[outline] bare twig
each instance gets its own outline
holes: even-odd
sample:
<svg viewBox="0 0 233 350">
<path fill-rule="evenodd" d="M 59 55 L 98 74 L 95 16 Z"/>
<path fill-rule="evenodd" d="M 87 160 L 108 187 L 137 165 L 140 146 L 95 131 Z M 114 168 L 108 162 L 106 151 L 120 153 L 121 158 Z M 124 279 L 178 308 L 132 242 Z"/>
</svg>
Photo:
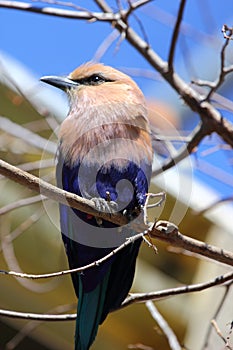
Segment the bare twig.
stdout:
<svg viewBox="0 0 233 350">
<path fill-rule="evenodd" d="M 29 162 L 21 164 L 18 165 L 19 168 L 26 171 L 31 171 L 39 169 L 48 168 L 53 168 L 55 164 L 55 159 L 53 158 L 49 158 L 51 159 L 44 159 L 42 160 Z"/>
<path fill-rule="evenodd" d="M 1 208 L 0 209 L 0 216 L 3 215 L 4 215 L 9 212 L 22 207 L 36 203 L 37 203 L 45 199 L 47 199 L 47 197 L 40 195 L 36 195 L 38 196 L 29 197 L 25 198 L 9 204 Z"/>
<path fill-rule="evenodd" d="M 184 159 L 191 153 L 193 152 L 205 136 L 209 133 L 208 128 L 208 126 L 206 126 L 202 123 L 199 123 L 194 129 L 190 135 L 189 136 L 189 141 L 184 145 L 180 147 L 178 151 L 174 154 L 172 158 L 167 159 L 160 168 L 154 170 L 152 176 L 156 176 L 167 170 L 177 164 Z"/>
<path fill-rule="evenodd" d="M 40 209 L 39 209 L 31 215 L 24 221 L 12 231 L 4 237 L 7 239 L 7 242 L 13 242 L 14 240 L 15 239 L 29 228 L 41 218 L 44 213 L 44 210 Z M 2 247 L 0 247 L 0 252 L 2 251 Z"/>
<path fill-rule="evenodd" d="M 211 323 L 217 334 L 223 341 L 225 345 L 225 348 L 231 350 L 232 350 L 232 347 L 230 346 L 225 338 L 222 333 L 216 321 L 214 320 L 212 320 Z"/>
<path fill-rule="evenodd" d="M 224 275 L 218 277 L 213 280 L 204 283 L 193 285 L 175 288 L 164 290 L 157 292 L 133 294 L 123 302 L 120 308 L 122 308 L 132 304 L 136 302 L 144 302 L 150 300 L 158 300 L 163 298 L 186 293 L 194 292 L 198 292 L 205 289 L 222 284 L 233 279 L 233 271 Z M 57 315 L 45 314 L 39 314 L 23 312 L 18 312 L 10 310 L 6 310 L 0 309 L 0 316 L 15 318 L 27 319 L 43 321 L 64 321 L 75 320 L 77 316 L 76 314 Z"/>
<path fill-rule="evenodd" d="M 211 96 L 223 83 L 227 74 L 233 72 L 233 66 L 229 67 L 226 70 L 225 65 L 225 52 L 230 40 L 229 38 L 226 38 L 226 40 L 221 50 L 220 59 L 220 72 L 219 76 L 214 85 L 210 90 L 206 97 L 206 100 L 209 100 Z"/>
<path fill-rule="evenodd" d="M 233 253 L 225 250 L 221 248 L 202 242 L 190 237 L 183 235 L 179 232 L 177 227 L 173 224 L 165 221 L 158 221 L 150 231 L 151 237 L 155 238 L 159 238 L 159 239 L 171 244 L 171 245 L 178 246 L 187 250 L 204 256 L 217 261 L 233 266 Z M 175 243 L 178 241 L 179 245 Z"/>
<path fill-rule="evenodd" d="M 27 336 L 43 322 L 45 322 L 42 320 L 40 321 L 31 321 L 21 328 L 11 340 L 6 343 L 6 347 L 5 348 L 6 350 L 10 350 L 14 349 L 21 343 L 23 339 Z M 49 313 L 55 313 L 59 314 L 70 311 L 71 310 L 76 307 L 76 305 L 70 304 L 68 305 L 64 305 L 56 307 L 50 310 L 49 309 Z"/>
<path fill-rule="evenodd" d="M 225 291 L 222 298 L 221 299 L 216 311 L 215 312 L 212 319 L 215 320 L 218 316 L 225 302 L 230 290 L 231 284 L 232 283 L 227 283 L 225 287 Z M 208 345 L 211 333 L 212 327 L 211 328 L 212 321 L 208 329 L 207 333 L 205 337 L 205 341 L 202 350 L 204 350 L 208 349 Z"/>
<path fill-rule="evenodd" d="M 208 93 L 205 98 L 206 101 L 210 100 L 211 96 L 213 95 L 216 90 L 218 90 L 223 83 L 225 79 L 228 74 L 233 72 L 233 65 L 226 67 L 225 66 L 225 55 L 226 49 L 229 44 L 230 40 L 232 40 L 232 32 L 233 32 L 232 28 L 228 28 L 225 24 L 222 29 L 222 31 L 224 34 L 225 42 L 222 47 L 220 55 L 220 72 L 218 78 L 214 81 L 209 81 L 201 80 L 193 81 L 191 82 L 199 86 L 205 86 L 210 88 L 209 92 Z M 226 34 L 227 30 L 229 33 L 229 35 Z"/>
<path fill-rule="evenodd" d="M 176 74 L 170 74 L 167 63 L 162 60 L 148 45 L 131 27 L 127 26 L 120 19 L 116 22 L 112 22 L 113 26 L 121 32 L 125 32 L 127 41 L 138 51 L 139 51 L 144 58 L 153 66 L 182 98 L 193 111 L 198 113 L 209 134 L 215 131 L 229 144 L 233 147 L 233 128 L 232 124 L 222 117 L 222 115 L 207 101 L 203 101 L 203 98 L 192 88 L 187 84 Z M 111 9 L 104 0 L 96 0 L 96 2 L 105 13 L 111 12 Z"/>
<path fill-rule="evenodd" d="M 13 246 L 10 232 L 6 235 L 2 235 L 1 239 L 1 243 L 3 255 L 6 263 L 9 269 L 17 270 L 18 271 L 22 271 L 19 264 L 18 260 L 15 254 L 14 246 Z M 55 289 L 60 281 L 58 280 L 51 280 L 47 282 L 42 284 L 34 281 L 21 279 L 17 281 L 25 288 L 35 293 L 43 293 L 48 292 Z M 6 232 L 10 230 L 9 229 L 8 221 L 1 222 L 2 231 Z M 35 222 L 31 222 L 30 225 L 31 225 Z"/>
<path fill-rule="evenodd" d="M 37 148 L 52 154 L 54 155 L 56 153 L 57 147 L 56 143 L 53 142 L 48 140 L 37 134 L 13 122 L 7 118 L 0 116 L 0 129 L 10 134 L 23 140 L 27 143 Z"/>
<path fill-rule="evenodd" d="M 224 38 L 231 40 L 233 40 L 233 27 L 228 27 L 225 23 L 222 28 L 222 32 L 224 36 Z"/>
<path fill-rule="evenodd" d="M 102 258 L 89 264 L 82 267 L 77 268 L 73 269 L 65 270 L 57 272 L 44 274 L 30 274 L 12 271 L 0 270 L 0 274 L 9 275 L 16 277 L 31 279 L 41 279 L 62 276 L 73 273 L 79 273 L 91 268 L 99 265 L 110 258 L 125 247 L 138 239 L 143 237 L 144 233 L 140 233 L 138 234 L 133 236 L 127 239 L 125 242 L 115 249 L 114 249 L 108 254 Z"/>
<path fill-rule="evenodd" d="M 30 0 L 35 3 L 36 3 L 36 2 L 48 4 L 52 5 L 61 6 L 69 7 L 74 9 L 84 11 L 88 11 L 84 8 L 79 6 L 72 2 L 56 0 Z"/>
<path fill-rule="evenodd" d="M 183 15 L 186 2 L 186 0 L 181 0 L 179 9 L 178 14 L 176 19 L 176 23 L 174 29 L 171 42 L 168 60 L 168 69 L 170 73 L 173 73 L 173 69 L 175 50 L 178 38 L 178 36 L 180 32 L 180 28 Z"/>
<path fill-rule="evenodd" d="M 116 14 L 111 13 L 107 14 L 100 12 L 91 12 L 87 10 L 85 11 L 81 11 L 67 10 L 58 8 L 50 7 L 40 7 L 29 4 L 31 3 L 16 1 L 9 1 L 1 0 L 0 3 L 0 7 L 5 8 L 15 9 L 25 11 L 47 15 L 66 18 L 73 19 L 92 20 L 105 21 L 110 22 L 119 19 L 119 14 L 114 15 Z"/>
<path fill-rule="evenodd" d="M 136 293 L 132 294 L 122 303 L 121 308 L 128 306 L 134 303 L 139 303 L 144 302 L 150 300 L 160 300 L 164 298 L 171 297 L 175 295 L 186 294 L 186 293 L 197 292 L 210 288 L 214 286 L 221 285 L 229 281 L 229 283 L 233 283 L 233 273 L 232 271 L 230 272 L 225 274 L 217 277 L 207 282 L 197 284 L 189 285 L 173 288 L 168 289 L 160 291 L 147 293 Z"/>
<path fill-rule="evenodd" d="M 151 347 L 143 344 L 142 343 L 138 343 L 136 344 L 130 344 L 126 347 L 129 349 L 133 349 L 144 350 L 153 350 L 155 349 Z"/>
<path fill-rule="evenodd" d="M 12 311 L 13 310 L 0 309 L 0 316 L 3 316 L 11 318 L 17 318 L 30 320 L 47 321 L 67 321 L 76 320 L 77 314 L 66 314 L 62 315 L 52 314 L 44 314 L 28 313 Z"/>
<path fill-rule="evenodd" d="M 159 312 L 158 310 L 152 301 L 151 300 L 146 302 L 146 306 L 150 313 L 153 318 L 159 326 L 162 331 L 166 337 L 171 349 L 174 350 L 181 350 L 181 347 L 175 334 L 167 322 Z"/>
<path fill-rule="evenodd" d="M 183 235 L 179 233 L 177 228 L 175 225 L 165 221 L 159 221 L 158 223 L 153 225 L 152 229 L 148 230 L 151 237 L 158 238 L 176 246 L 182 247 L 187 250 L 200 254 L 211 259 L 213 259 L 229 265 L 233 266 L 233 253 L 206 243 L 197 240 Z M 19 273 L 11 271 L 0 270 L 0 273 L 7 275 L 12 275 L 16 277 L 35 279 L 44 278 L 54 277 L 72 273 L 77 272 L 81 272 L 85 270 L 100 264 L 104 261 L 108 259 L 129 244 L 134 241 L 138 239 L 143 237 L 147 232 L 147 231 L 137 234 L 132 237 L 128 238 L 127 241 L 118 247 L 101 259 L 93 262 L 83 267 L 74 269 L 56 272 L 54 273 L 37 275 L 33 274 Z"/>
</svg>

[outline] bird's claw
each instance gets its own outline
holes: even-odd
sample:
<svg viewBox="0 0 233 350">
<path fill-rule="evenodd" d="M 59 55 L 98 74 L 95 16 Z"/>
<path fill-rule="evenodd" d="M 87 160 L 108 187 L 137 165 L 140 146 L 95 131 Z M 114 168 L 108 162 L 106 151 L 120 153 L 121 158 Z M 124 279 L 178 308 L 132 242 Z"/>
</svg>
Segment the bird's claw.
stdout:
<svg viewBox="0 0 233 350">
<path fill-rule="evenodd" d="M 111 214 L 116 213 L 118 210 L 118 204 L 116 202 L 112 201 L 107 201 L 103 198 L 94 197 L 96 198 L 92 198 L 92 200 L 95 204 L 96 210 L 100 211 L 98 212 L 103 212 Z"/>
</svg>

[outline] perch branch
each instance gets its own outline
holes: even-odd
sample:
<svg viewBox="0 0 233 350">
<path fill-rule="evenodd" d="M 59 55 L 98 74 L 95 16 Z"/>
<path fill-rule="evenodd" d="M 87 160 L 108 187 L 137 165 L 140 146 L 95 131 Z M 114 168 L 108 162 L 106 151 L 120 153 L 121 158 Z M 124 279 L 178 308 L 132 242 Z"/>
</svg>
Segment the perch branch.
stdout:
<svg viewBox="0 0 233 350">
<path fill-rule="evenodd" d="M 93 201 L 78 196 L 74 194 L 60 189 L 44 181 L 33 175 L 15 167 L 0 159 L 0 174 L 7 177 L 12 180 L 51 199 L 89 214 L 114 223 L 120 226 L 128 224 L 128 220 L 124 215 L 117 213 L 110 214 L 105 212 L 100 212 L 95 209 L 95 205 Z M 186 236 L 182 235 L 174 224 L 164 221 L 160 221 L 153 225 L 153 227 L 150 231 L 150 236 L 166 242 L 177 247 L 182 248 L 195 253 L 203 255 L 211 259 L 233 266 L 233 253 Z M 149 227 L 145 226 L 145 234 Z M 139 231 L 142 232 L 141 227 L 139 227 Z"/>
<path fill-rule="evenodd" d="M 164 298 L 187 293 L 193 292 L 197 292 L 225 283 L 225 282 L 233 280 L 233 272 L 231 272 L 217 277 L 213 280 L 203 283 L 173 288 L 156 292 L 147 293 L 133 294 L 123 302 L 120 308 L 122 308 L 137 302 L 145 302 L 149 300 L 158 300 Z M 10 310 L 0 309 L 0 316 L 5 316 L 5 317 L 26 319 L 42 321 L 64 321 L 75 320 L 78 314 L 51 315 L 53 314 L 39 314 L 23 312 L 18 312 Z"/>
<path fill-rule="evenodd" d="M 150 300 L 146 302 L 146 306 L 149 311 L 151 315 L 158 325 L 167 339 L 170 346 L 171 350 L 182 350 L 177 338 L 175 334 L 167 322 L 159 312 L 158 310 L 151 300 Z"/>
</svg>

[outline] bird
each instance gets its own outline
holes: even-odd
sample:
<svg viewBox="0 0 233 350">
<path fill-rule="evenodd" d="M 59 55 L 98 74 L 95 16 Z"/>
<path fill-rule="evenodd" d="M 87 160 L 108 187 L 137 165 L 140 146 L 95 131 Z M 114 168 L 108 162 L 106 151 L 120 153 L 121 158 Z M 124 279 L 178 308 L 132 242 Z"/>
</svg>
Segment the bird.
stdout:
<svg viewBox="0 0 233 350">
<path fill-rule="evenodd" d="M 151 136 L 147 113 L 146 101 L 142 92 L 134 80 L 124 73 L 110 66 L 90 61 L 83 64 L 77 68 L 67 76 L 43 76 L 41 81 L 58 88 L 67 93 L 69 101 L 69 112 L 60 127 L 56 171 L 57 183 L 58 187 L 87 199 L 91 199 L 95 203 L 97 210 L 111 213 L 116 212 L 126 216 L 129 221 L 138 218 L 144 206 L 150 183 L 153 153 L 151 143 Z M 71 274 L 74 289 L 78 299 L 75 339 L 75 350 L 89 350 L 96 337 L 99 325 L 103 323 L 110 311 L 118 309 L 129 293 L 134 277 L 136 260 L 142 240 L 138 239 L 132 242 L 103 262 L 80 273 Z M 68 205 L 60 204 L 60 221 L 61 231 L 70 269 L 81 267 L 99 260 L 108 254 L 136 232 L 129 225 L 121 226 L 69 207 Z"/>
</svg>

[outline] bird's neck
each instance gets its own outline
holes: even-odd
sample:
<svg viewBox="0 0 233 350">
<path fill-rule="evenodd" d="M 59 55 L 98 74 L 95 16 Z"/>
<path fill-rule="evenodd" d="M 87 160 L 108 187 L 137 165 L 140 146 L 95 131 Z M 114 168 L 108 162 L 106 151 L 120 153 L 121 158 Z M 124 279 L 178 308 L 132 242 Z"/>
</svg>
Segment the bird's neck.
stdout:
<svg viewBox="0 0 233 350">
<path fill-rule="evenodd" d="M 61 151 L 66 161 L 73 165 L 78 161 L 85 159 L 90 163 L 94 161 L 105 163 L 109 157 L 122 158 L 126 158 L 151 157 L 150 152 L 150 138 L 146 115 L 146 110 L 144 105 L 130 105 L 117 103 L 113 104 L 92 104 L 89 102 L 76 105 L 73 104 L 67 117 L 61 126 L 60 132 L 61 144 Z M 140 144 L 141 148 L 140 152 L 135 153 L 135 149 L 140 149 L 136 143 Z M 137 162 L 137 159 L 132 160 Z"/>
</svg>

